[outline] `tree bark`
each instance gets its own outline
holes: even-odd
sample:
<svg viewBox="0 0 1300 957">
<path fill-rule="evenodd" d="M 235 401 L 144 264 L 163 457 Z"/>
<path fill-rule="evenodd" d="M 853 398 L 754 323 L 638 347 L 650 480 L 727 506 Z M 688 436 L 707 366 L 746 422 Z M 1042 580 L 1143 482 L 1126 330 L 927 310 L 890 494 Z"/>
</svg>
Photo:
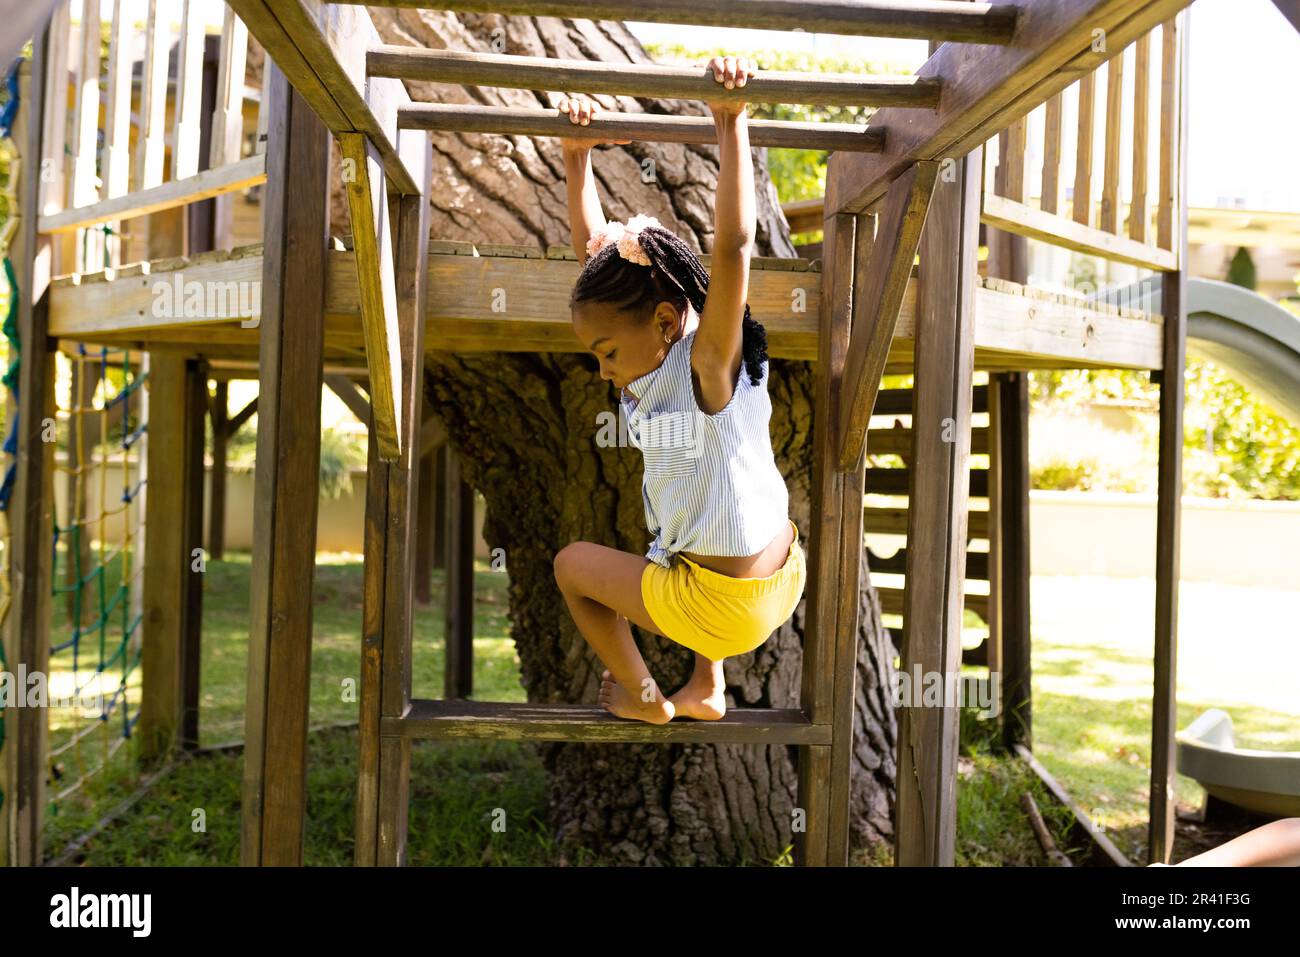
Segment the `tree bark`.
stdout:
<svg viewBox="0 0 1300 957">
<path fill-rule="evenodd" d="M 594 703 L 603 667 L 575 627 L 554 582 L 552 558 L 566 543 L 585 539 L 643 555 L 650 541 L 642 509 L 640 455 L 634 448 L 602 448 L 594 441 L 603 414 L 617 413 L 617 396 L 587 355 L 506 353 L 472 356 L 433 351 L 426 358 L 426 392 L 462 460 L 465 477 L 486 500 L 484 536 L 490 548 L 504 548 L 508 567 L 510 616 L 528 698 L 534 702 Z M 698 865 L 771 862 L 792 844 L 791 812 L 796 802 L 796 748 L 780 746 L 684 745 L 586 745 L 539 743 L 550 778 L 550 823 L 566 861 L 582 849 L 613 863 Z M 559 141 L 544 138 L 434 133 L 433 238 L 547 245 L 571 242 Z M 626 62 L 653 62 L 622 23 L 371 8 L 384 42 L 427 47 Z M 593 169 L 608 218 L 652 214 L 700 252 L 710 249 L 718 162 L 716 146 L 637 143 L 597 150 Z M 861 594 L 851 820 L 854 845 L 892 838 L 896 724 L 890 700 L 894 651 L 869 582 Z M 773 450 L 790 489 L 791 514 L 808 546 L 813 406 L 811 365 L 775 359 L 770 362 Z M 798 707 L 806 602 L 757 652 L 726 661 L 729 707 Z M 758 254 L 795 256 L 761 150 L 755 150 Z M 414 100 L 547 107 L 553 94 L 409 82 Z M 665 638 L 637 633 L 647 664 L 668 693 L 689 675 L 693 655 Z M 597 95 L 607 110 L 709 115 L 703 103 Z"/>
</svg>

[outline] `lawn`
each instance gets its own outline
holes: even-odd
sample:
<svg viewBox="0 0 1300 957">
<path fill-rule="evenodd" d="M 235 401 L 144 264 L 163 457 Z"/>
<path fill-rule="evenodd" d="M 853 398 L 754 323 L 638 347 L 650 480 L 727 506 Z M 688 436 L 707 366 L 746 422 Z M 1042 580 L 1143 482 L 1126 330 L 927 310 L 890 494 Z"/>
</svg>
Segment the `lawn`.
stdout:
<svg viewBox="0 0 1300 957">
<path fill-rule="evenodd" d="M 1151 688 L 1149 582 L 1039 578 L 1034 581 L 1034 746 L 1040 760 L 1131 856 L 1137 858 L 1144 844 Z M 545 775 L 531 745 L 504 742 L 418 742 L 413 745 L 409 853 L 412 864 L 546 865 L 558 862 L 545 825 Z M 1295 638 L 1251 624 L 1250 614 L 1295 622 L 1298 596 L 1184 584 L 1179 728 L 1209 706 L 1228 706 L 1244 743 L 1263 748 L 1300 747 L 1299 704 L 1285 693 L 1297 666 Z M 322 556 L 316 573 L 312 681 L 309 787 L 306 861 L 314 865 L 350 864 L 355 811 L 356 733 L 351 727 L 330 727 L 357 719 L 352 690 L 358 675 L 362 564 L 357 556 Z M 88 864 L 237 864 L 242 751 L 231 748 L 180 762 L 116 823 L 77 848 L 76 858 Z M 959 865 L 1040 864 L 1043 860 L 1018 803 L 1028 789 L 1058 835 L 1067 818 L 1021 764 L 993 753 L 991 724 L 965 713 L 958 790 Z M 208 563 L 205 579 L 201 743 L 216 747 L 241 738 L 247 633 L 249 556 Z M 475 582 L 475 696 L 490 700 L 525 701 L 506 615 L 506 577 L 479 562 Z M 51 804 L 47 817 L 47 853 L 54 856 L 136 789 L 143 777 L 129 768 L 124 748 L 79 792 Z M 443 661 L 440 573 L 435 573 L 432 602 L 415 616 L 413 688 L 417 696 L 440 697 Z M 98 733 L 84 742 L 86 767 L 94 767 L 107 737 Z M 1196 782 L 1179 778 L 1178 799 L 1191 806 L 1201 799 Z M 890 850 L 881 848 L 857 854 L 856 863 L 889 863 Z M 511 809 L 505 831 L 493 826 L 502 807 Z"/>
</svg>

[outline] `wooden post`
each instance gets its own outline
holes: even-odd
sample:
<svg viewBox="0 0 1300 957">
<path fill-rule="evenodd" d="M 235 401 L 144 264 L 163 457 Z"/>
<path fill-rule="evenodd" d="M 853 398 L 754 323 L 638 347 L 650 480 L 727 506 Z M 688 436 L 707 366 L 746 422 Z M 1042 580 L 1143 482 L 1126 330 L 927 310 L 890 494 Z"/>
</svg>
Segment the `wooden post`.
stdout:
<svg viewBox="0 0 1300 957">
<path fill-rule="evenodd" d="M 974 353 L 973 327 L 982 161 L 982 147 L 953 164 L 945 163 L 920 244 L 921 269 L 915 332 L 913 439 L 908 518 L 903 669 L 912 684 L 899 709 L 898 791 L 895 862 L 900 866 L 950 866 L 954 863 L 956 822 L 955 799 L 959 708 L 947 695 L 959 676 L 968 518 L 969 476 Z M 940 707 L 921 701 L 925 681 L 940 680 L 945 691 Z"/>
<path fill-rule="evenodd" d="M 48 674 L 50 624 L 52 603 L 53 454 L 52 427 L 54 419 L 54 355 L 48 337 L 48 289 L 53 251 L 49 240 L 37 234 L 37 212 L 40 206 L 40 169 L 47 74 L 51 29 L 49 20 L 33 41 L 34 58 L 25 78 L 12 135 L 24 158 L 18 183 L 19 219 L 10 254 L 17 279 L 17 322 L 22 351 L 18 385 L 17 453 L 15 485 L 8 512 L 11 531 L 11 604 L 4 636 L 7 666 L 13 672 Z M 4 708 L 4 832 L 3 860 L 11 866 L 38 866 L 43 858 L 42 835 L 48 741 L 48 713 L 44 708 Z"/>
<path fill-rule="evenodd" d="M 320 411 L 323 368 L 324 273 L 329 236 L 329 143 L 326 128 L 273 65 L 270 85 L 262 313 L 259 335 L 259 397 L 254 509 L 254 537 L 243 790 L 241 860 L 244 865 L 301 865 L 303 850 L 314 562 L 319 491 Z"/>
<path fill-rule="evenodd" d="M 1003 741 L 1009 751 L 1018 743 L 1032 750 L 1030 592 L 1029 483 L 1028 439 L 1028 372 L 1013 372 L 991 377 L 989 390 L 992 410 L 995 391 L 998 441 L 998 525 L 990 533 L 999 536 L 999 592 L 998 627 L 1000 639 L 1001 697 Z"/>
<path fill-rule="evenodd" d="M 366 517 L 356 863 L 361 866 L 400 866 L 405 864 L 409 786 L 410 738 L 379 736 L 380 717 L 401 717 L 410 705 L 415 521 L 417 512 L 420 409 L 422 395 L 431 148 L 425 136 L 405 132 L 400 135 L 402 153 L 423 194 L 402 196 L 397 202 L 394 278 L 402 389 L 398 414 L 402 427 L 400 458 L 390 463 L 380 460 L 381 444 L 375 431 L 373 400 L 371 410 Z"/>
<path fill-rule="evenodd" d="M 446 530 L 447 522 L 447 486 L 446 475 L 451 454 L 450 445 L 445 443 L 435 451 L 435 465 L 433 481 L 434 492 L 433 521 L 434 532 L 432 568 L 445 571 L 447 567 L 447 555 L 448 551 Z"/>
<path fill-rule="evenodd" d="M 418 467 L 418 495 L 414 575 L 415 601 L 421 605 L 428 605 L 431 601 L 432 572 L 434 565 L 434 548 L 445 537 L 435 525 L 437 506 L 437 494 L 435 484 L 438 472 L 437 463 L 442 449 L 438 448 L 421 456 Z M 431 413 L 427 402 L 422 402 L 422 421 L 428 421 Z"/>
<path fill-rule="evenodd" d="M 844 498 L 845 474 L 835 469 L 839 400 L 849 343 L 852 284 L 857 217 L 852 214 L 833 214 L 824 221 L 823 261 L 818 360 L 814 367 L 814 450 L 805 629 L 800 701 L 812 724 L 834 725 L 836 642 L 836 626 L 839 607 L 837 588 Z M 829 846 L 831 806 L 841 795 L 831 775 L 833 754 L 831 745 L 812 745 L 799 749 L 797 810 L 801 814 L 804 830 L 794 832 L 795 863 L 805 866 L 823 866 L 833 862 Z M 848 788 L 847 779 L 839 787 Z"/>
<path fill-rule="evenodd" d="M 175 354 L 152 353 L 148 384 L 150 404 L 145 531 L 145 550 L 148 557 L 143 574 L 142 683 L 141 713 L 138 726 L 139 758 L 148 763 L 156 762 L 172 748 L 182 725 L 184 656 L 190 560 L 186 552 L 186 486 L 189 479 L 186 449 L 188 439 L 186 361 Z"/>
<path fill-rule="evenodd" d="M 1179 582 L 1180 568 L 1183 425 L 1187 323 L 1187 252 L 1188 16 L 1185 12 L 1178 17 L 1177 115 L 1175 120 L 1172 159 L 1175 166 L 1172 218 L 1173 249 L 1178 253 L 1179 270 L 1163 276 L 1162 310 L 1164 315 L 1159 413 L 1156 556 L 1156 589 L 1152 748 L 1148 842 L 1148 863 L 1168 863 L 1173 846 L 1176 761 L 1177 700 L 1176 695 Z"/>
<path fill-rule="evenodd" d="M 184 536 L 183 563 L 184 629 L 182 660 L 181 724 L 178 745 L 187 750 L 198 749 L 199 739 L 203 576 L 206 556 L 202 555 L 203 533 L 205 469 L 205 421 L 208 409 L 207 392 L 207 363 L 197 360 L 187 360 L 185 368 L 185 441 L 182 465 L 184 492 Z M 168 449 L 175 469 L 176 448 Z"/>
<path fill-rule="evenodd" d="M 217 561 L 224 559 L 224 528 L 227 491 L 227 453 L 229 438 L 229 398 L 228 381 L 216 381 L 211 407 L 212 445 L 212 466 L 210 484 L 208 535 L 209 559 Z"/>
<path fill-rule="evenodd" d="M 448 455 L 445 477 L 446 517 L 444 537 L 447 542 L 444 617 L 445 653 L 444 698 L 468 698 L 472 694 L 473 675 L 474 531 L 474 515 L 475 501 L 473 489 L 462 478 L 460 458 L 453 452 Z"/>
</svg>

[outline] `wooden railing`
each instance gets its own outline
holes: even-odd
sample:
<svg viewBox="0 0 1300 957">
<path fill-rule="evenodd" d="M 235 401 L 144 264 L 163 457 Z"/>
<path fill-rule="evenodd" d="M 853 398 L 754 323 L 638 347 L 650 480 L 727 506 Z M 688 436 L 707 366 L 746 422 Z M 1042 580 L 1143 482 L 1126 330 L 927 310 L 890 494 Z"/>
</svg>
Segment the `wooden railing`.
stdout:
<svg viewBox="0 0 1300 957">
<path fill-rule="evenodd" d="M 121 237 L 117 223 L 264 183 L 263 135 L 266 123 L 260 109 L 256 129 L 244 117 L 247 29 L 227 6 L 218 50 L 215 107 L 205 118 L 202 97 L 207 25 L 200 15 L 205 6 L 195 0 L 114 0 L 105 56 L 99 2 L 83 2 L 83 14 L 74 22 L 68 0 L 62 0 L 54 14 L 44 128 L 40 232 L 78 234 L 76 263 L 61 263 L 63 269 L 101 268 L 121 262 Z M 216 245 L 222 247 L 223 218 L 228 230 L 229 208 L 218 205 Z M 143 58 L 137 75 L 133 54 L 143 33 Z M 200 156 L 200 143 L 210 122 L 208 154 Z M 169 61 L 175 46 L 174 69 Z"/>
<path fill-rule="evenodd" d="M 1182 128 L 1184 14 L 1139 38 L 1102 67 L 1082 77 L 997 137 L 998 168 L 983 192 L 982 222 L 1003 230 L 1067 248 L 1156 271 L 1178 269 L 1183 203 L 1179 173 L 1185 132 Z M 1031 117 L 1042 115 L 1043 145 L 1037 204 L 1030 201 L 1026 153 Z M 1073 185 L 1067 200 L 1063 166 L 1063 132 L 1076 129 Z M 1130 170 L 1127 197 L 1122 189 L 1123 170 Z M 1098 110 L 1104 110 L 1100 143 L 1097 139 Z M 1154 203 L 1150 191 L 1152 166 L 1156 168 Z M 1096 158 L 1099 144 L 1102 158 L 1099 170 Z M 1152 98 L 1158 99 L 1152 120 Z"/>
</svg>

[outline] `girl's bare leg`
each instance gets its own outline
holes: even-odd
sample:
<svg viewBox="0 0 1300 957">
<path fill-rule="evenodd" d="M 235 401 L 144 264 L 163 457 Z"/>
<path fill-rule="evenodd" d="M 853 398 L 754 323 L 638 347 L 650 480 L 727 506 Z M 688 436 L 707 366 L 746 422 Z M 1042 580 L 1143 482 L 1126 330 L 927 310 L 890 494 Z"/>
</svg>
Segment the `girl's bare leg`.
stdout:
<svg viewBox="0 0 1300 957">
<path fill-rule="evenodd" d="M 688 682 L 669 698 L 676 710 L 676 716 L 702 720 L 718 720 L 726 713 L 725 684 L 722 660 L 712 660 L 696 652 L 693 672 Z"/>
<path fill-rule="evenodd" d="M 641 597 L 640 580 L 648 559 L 589 542 L 575 542 L 560 550 L 554 561 L 556 579 L 577 627 L 607 668 L 598 699 L 601 706 L 617 716 L 660 724 L 671 720 L 675 712 L 675 706 L 661 694 L 632 637 L 628 621 L 659 635 Z"/>
</svg>

